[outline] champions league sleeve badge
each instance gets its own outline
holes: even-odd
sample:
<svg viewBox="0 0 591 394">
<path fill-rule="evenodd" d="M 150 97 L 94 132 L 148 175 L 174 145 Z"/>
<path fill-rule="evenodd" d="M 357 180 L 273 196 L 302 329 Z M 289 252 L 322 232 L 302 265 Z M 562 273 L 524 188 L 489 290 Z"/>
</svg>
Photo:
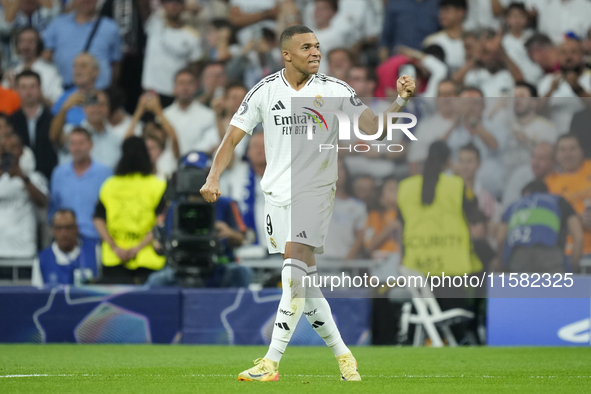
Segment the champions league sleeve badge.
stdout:
<svg viewBox="0 0 591 394">
<path fill-rule="evenodd" d="M 356 94 L 350 97 L 350 101 L 353 106 L 362 106 L 363 104 L 359 97 Z"/>
<path fill-rule="evenodd" d="M 248 110 L 248 104 L 246 102 L 242 102 L 238 110 L 238 115 L 242 115 L 246 113 Z"/>
</svg>

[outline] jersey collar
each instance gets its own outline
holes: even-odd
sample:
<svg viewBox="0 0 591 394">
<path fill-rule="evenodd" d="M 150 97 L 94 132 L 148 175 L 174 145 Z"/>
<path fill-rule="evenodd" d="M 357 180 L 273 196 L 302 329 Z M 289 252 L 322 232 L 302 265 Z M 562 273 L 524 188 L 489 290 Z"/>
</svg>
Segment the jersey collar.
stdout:
<svg viewBox="0 0 591 394">
<path fill-rule="evenodd" d="M 286 68 L 283 68 L 280 73 L 281 78 L 284 83 L 288 88 L 293 89 L 289 83 L 287 81 L 284 75 L 285 69 Z M 309 80 L 304 87 L 304 88 L 310 86 L 311 84 L 315 79 L 317 75 L 318 74 L 312 74 L 311 78 Z M 301 91 L 303 88 L 299 90 Z"/>
</svg>

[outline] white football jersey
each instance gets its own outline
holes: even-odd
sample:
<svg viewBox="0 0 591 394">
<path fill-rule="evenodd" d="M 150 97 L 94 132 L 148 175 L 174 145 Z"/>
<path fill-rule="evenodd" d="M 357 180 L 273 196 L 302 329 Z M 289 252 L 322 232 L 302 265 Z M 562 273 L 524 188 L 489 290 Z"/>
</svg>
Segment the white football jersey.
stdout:
<svg viewBox="0 0 591 394">
<path fill-rule="evenodd" d="M 339 124 L 335 115 L 323 114 L 326 109 L 343 111 L 352 123 L 355 114 L 360 114 L 367 108 L 356 95 L 354 90 L 343 81 L 319 73 L 312 76 L 305 86 L 298 91 L 294 90 L 285 79 L 284 69 L 265 78 L 250 90 L 230 123 L 250 135 L 256 125 L 262 121 L 264 132 L 264 139 L 267 164 L 261 183 L 267 201 L 276 206 L 283 206 L 291 204 L 292 200 L 303 193 L 317 195 L 324 193 L 337 181 L 337 153 Z M 307 124 L 311 119 L 314 124 L 312 141 L 307 138 Z M 320 144 L 324 146 L 333 145 L 333 149 L 320 149 Z M 348 145 L 350 141 L 342 141 Z"/>
</svg>

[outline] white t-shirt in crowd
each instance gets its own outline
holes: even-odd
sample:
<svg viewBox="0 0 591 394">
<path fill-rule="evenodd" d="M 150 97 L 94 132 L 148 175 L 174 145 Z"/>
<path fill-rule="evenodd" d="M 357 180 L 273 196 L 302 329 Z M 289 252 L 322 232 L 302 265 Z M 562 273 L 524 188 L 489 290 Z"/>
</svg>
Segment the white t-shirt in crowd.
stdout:
<svg viewBox="0 0 591 394">
<path fill-rule="evenodd" d="M 193 151 L 209 152 L 219 144 L 220 138 L 217 127 L 215 112 L 197 101 L 193 101 L 187 108 L 183 110 L 176 101 L 172 104 L 164 109 L 164 114 L 176 132 L 181 156 Z"/>
<path fill-rule="evenodd" d="M 427 47 L 430 45 L 440 45 L 445 54 L 445 62 L 450 69 L 450 73 L 454 73 L 464 65 L 465 61 L 465 50 L 463 41 L 461 38 L 455 39 L 451 38 L 444 30 L 429 36 L 423 41 L 423 47 Z"/>
<path fill-rule="evenodd" d="M 582 101 L 574 92 L 569 84 L 563 80 L 558 86 L 549 100 L 551 119 L 561 136 L 569 131 L 574 114 L 584 109 L 584 105 Z M 545 96 L 550 90 L 554 78 L 554 74 L 548 74 L 543 78 L 538 86 L 538 95 L 541 97 Z M 578 81 L 580 86 L 587 92 L 591 92 L 591 70 L 586 70 L 580 77 Z"/>
<path fill-rule="evenodd" d="M 542 142 L 547 142 L 554 144 L 558 137 L 558 133 L 552 122 L 545 118 L 537 115 L 529 124 L 522 126 L 516 120 L 512 125 L 504 155 L 504 163 L 507 176 L 519 167 L 530 163 L 531 159 L 531 149 L 536 144 Z M 514 130 L 519 130 L 523 132 L 532 143 L 528 146 L 516 139 Z"/>
<path fill-rule="evenodd" d="M 127 132 L 132 123 L 132 116 L 126 114 L 121 122 L 115 126 L 109 125 L 112 133 L 122 140 L 124 139 Z M 137 136 L 141 136 L 141 126 L 138 121 L 134 130 L 133 135 Z"/>
<path fill-rule="evenodd" d="M 463 26 L 465 30 L 475 30 L 484 28 L 497 29 L 501 26 L 499 18 L 494 15 L 491 0 L 468 0 L 468 4 L 467 14 Z"/>
<path fill-rule="evenodd" d="M 12 177 L 7 173 L 3 173 L 0 177 L 0 219 L 0 258 L 32 258 L 36 255 L 37 249 L 37 239 L 35 207 L 29 196 L 22 178 L 18 177 Z M 48 194 L 47 182 L 41 173 L 33 172 L 28 175 L 33 185 L 42 193 L 46 195 Z"/>
<path fill-rule="evenodd" d="M 356 199 L 351 197 L 344 199 L 335 196 L 334 210 L 325 241 L 323 258 L 342 259 L 346 257 L 355 240 L 356 232 L 364 230 L 367 220 L 367 209 L 364 203 Z"/>
<path fill-rule="evenodd" d="M 533 32 L 529 30 L 524 32 L 520 38 L 515 37 L 509 33 L 505 34 L 502 41 L 502 44 L 507 54 L 515 64 L 521 71 L 525 81 L 535 86 L 539 83 L 544 74 L 543 69 L 536 63 L 532 61 L 527 52 L 525 45 L 528 39 L 532 36 Z"/>
<path fill-rule="evenodd" d="M 511 74 L 508 70 L 501 70 L 493 74 L 484 68 L 472 69 L 465 75 L 464 82 L 464 86 L 474 86 L 480 89 L 485 97 L 512 97 L 514 92 L 515 82 Z"/>
<path fill-rule="evenodd" d="M 147 35 L 147 39 L 142 80 L 142 87 L 146 90 L 153 90 L 160 94 L 172 96 L 174 85 L 174 78 L 177 72 L 191 62 L 199 59 L 202 55 L 202 51 L 198 33 L 188 25 L 180 28 L 173 28 L 167 25 L 161 13 L 155 11 L 145 23 L 145 31 Z"/>
<path fill-rule="evenodd" d="M 252 25 L 241 28 L 237 33 L 237 39 L 240 45 L 242 46 L 246 44 L 252 39 L 260 38 L 261 30 L 262 28 L 266 28 L 275 31 L 276 25 L 275 21 L 270 19 L 261 21 Z M 235 6 L 239 8 L 242 13 L 257 13 L 273 9 L 279 2 L 278 0 L 230 0 L 230 7 Z"/>
<path fill-rule="evenodd" d="M 298 91 L 294 90 L 284 78 L 284 69 L 264 79 L 249 92 L 230 124 L 250 134 L 258 123 L 262 122 L 265 135 L 264 141 L 267 166 L 261 184 L 267 200 L 274 206 L 288 206 L 297 194 L 291 192 L 319 194 L 327 193 L 337 179 L 337 149 L 319 149 L 321 144 L 338 146 L 338 122 L 335 115 L 326 114 L 320 118 L 318 114 L 327 109 L 343 111 L 352 121 L 354 114 L 363 112 L 367 108 L 357 97 L 353 89 L 342 81 L 319 73 L 312 76 L 303 88 Z M 308 121 L 315 123 L 312 140 L 307 139 L 307 127 Z M 292 108 L 292 99 L 294 99 L 296 107 Z"/>
<path fill-rule="evenodd" d="M 538 31 L 547 35 L 558 45 L 562 43 L 564 39 L 564 34 L 571 31 L 577 34 L 579 37 L 586 38 L 588 32 L 591 27 L 591 2 L 588 0 L 547 0 L 543 1 L 536 1 L 532 6 L 538 10 Z"/>
<path fill-rule="evenodd" d="M 52 64 L 47 62 L 39 57 L 31 66 L 31 70 L 39 74 L 41 81 L 41 89 L 44 97 L 52 102 L 56 102 L 63 92 L 62 79 L 56 67 Z M 15 77 L 23 71 L 24 67 L 23 63 L 20 63 L 11 70 L 13 77 Z M 5 78 L 3 85 L 9 88 L 9 81 Z"/>
</svg>

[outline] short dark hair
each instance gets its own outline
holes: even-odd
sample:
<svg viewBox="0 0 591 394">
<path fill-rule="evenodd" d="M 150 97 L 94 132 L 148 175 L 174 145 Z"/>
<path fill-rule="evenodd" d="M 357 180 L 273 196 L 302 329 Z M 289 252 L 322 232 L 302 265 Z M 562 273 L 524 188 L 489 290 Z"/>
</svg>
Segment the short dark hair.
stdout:
<svg viewBox="0 0 591 394">
<path fill-rule="evenodd" d="M 351 69 L 356 68 L 362 69 L 364 70 L 366 75 L 365 79 L 375 82 L 377 85 L 378 79 L 378 78 L 374 68 L 366 65 L 357 63 L 358 64 L 353 65 Z"/>
<path fill-rule="evenodd" d="M 279 41 L 280 47 L 282 49 L 283 49 L 285 42 L 286 42 L 296 35 L 303 34 L 314 33 L 311 29 L 306 26 L 302 25 L 294 25 L 296 26 L 291 26 L 287 28 L 281 33 Z"/>
<path fill-rule="evenodd" d="M 525 46 L 528 50 L 530 50 L 534 47 L 546 48 L 553 47 L 554 45 L 553 41 L 546 35 L 541 33 L 536 33 L 526 41 Z"/>
<path fill-rule="evenodd" d="M 441 0 L 439 6 L 440 8 L 449 6 L 465 10 L 467 10 L 468 6 L 466 0 Z"/>
<path fill-rule="evenodd" d="M 76 221 L 77 221 L 77 217 L 75 213 L 72 209 L 64 208 L 60 208 L 62 209 L 58 209 L 54 214 L 52 218 L 52 225 L 55 218 L 58 214 L 67 214 L 71 215 L 74 219 Z"/>
<path fill-rule="evenodd" d="M 70 134 L 72 134 L 76 133 L 84 135 L 89 141 L 92 141 L 92 135 L 86 128 L 79 126 L 73 128 Z"/>
<path fill-rule="evenodd" d="M 109 113 L 112 114 L 117 110 L 124 107 L 126 102 L 126 95 L 123 89 L 116 85 L 111 85 L 110 87 L 105 89 L 104 92 L 108 98 L 109 104 Z"/>
<path fill-rule="evenodd" d="M 530 84 L 526 82 L 520 81 L 522 82 L 518 82 L 515 84 L 515 88 L 522 87 L 530 91 L 531 97 L 538 97 L 538 95 L 537 88 Z"/>
<path fill-rule="evenodd" d="M 434 44 L 427 46 L 423 51 L 426 55 L 430 55 L 445 63 L 445 53 L 443 49 L 440 45 Z"/>
<path fill-rule="evenodd" d="M 449 79 L 445 79 L 439 82 L 438 86 L 439 86 L 444 83 L 448 83 L 453 84 L 456 95 L 458 95 L 461 93 L 462 89 L 462 85 L 454 80 L 455 79 L 447 78 Z"/>
<path fill-rule="evenodd" d="M 509 14 L 511 12 L 509 11 L 516 10 L 520 11 L 523 13 L 527 16 L 529 15 L 528 12 L 524 3 L 514 2 L 508 5 L 508 6 L 505 10 L 505 16 Z"/>
<path fill-rule="evenodd" d="M 211 25 L 216 29 L 227 28 L 231 29 L 234 27 L 233 26 L 229 20 L 224 18 L 216 18 L 211 21 Z"/>
<path fill-rule="evenodd" d="M 541 179 L 535 179 L 526 185 L 522 190 L 522 195 L 537 193 L 548 193 L 548 188 L 545 182 Z"/>
<path fill-rule="evenodd" d="M 484 98 L 484 95 L 481 89 L 475 86 L 464 86 L 461 90 L 460 94 L 465 93 L 463 92 L 473 91 L 477 92 L 481 95 L 480 96 Z"/>
<path fill-rule="evenodd" d="M 562 140 L 569 139 L 575 139 L 581 148 L 582 148 L 581 143 L 578 136 L 575 134 L 570 132 L 560 136 L 557 140 L 555 146 L 558 147 L 558 145 Z"/>
<path fill-rule="evenodd" d="M 176 72 L 174 79 L 175 83 L 177 79 L 181 74 L 190 74 L 196 82 L 198 80 L 197 76 L 193 70 L 193 69 L 186 67 L 183 68 Z"/>
<path fill-rule="evenodd" d="M 245 90 L 247 93 L 248 91 L 248 90 L 241 82 L 233 81 L 227 84 L 224 89 L 224 94 L 227 94 L 231 89 L 238 88 Z"/>
<path fill-rule="evenodd" d="M 25 70 L 21 72 L 15 77 L 15 84 L 18 84 L 19 80 L 23 78 L 31 77 L 36 79 L 39 85 L 41 85 L 41 79 L 40 75 L 36 72 L 31 70 Z"/>
<path fill-rule="evenodd" d="M 147 176 L 152 174 L 153 170 L 153 166 L 145 142 L 142 138 L 133 135 L 124 141 L 122 147 L 122 155 L 116 168 L 115 175 L 122 176 L 137 173 Z"/>
<path fill-rule="evenodd" d="M 353 62 L 354 64 L 354 57 L 350 50 L 347 49 L 342 47 L 338 47 L 333 49 L 328 53 L 327 58 L 330 62 L 330 58 L 332 54 L 339 52 L 344 52 L 347 56 L 352 64 Z"/>
<path fill-rule="evenodd" d="M 475 154 L 479 162 L 481 161 L 481 155 L 479 149 L 471 142 L 465 145 L 460 148 L 460 152 L 464 151 L 471 152 Z"/>
</svg>

